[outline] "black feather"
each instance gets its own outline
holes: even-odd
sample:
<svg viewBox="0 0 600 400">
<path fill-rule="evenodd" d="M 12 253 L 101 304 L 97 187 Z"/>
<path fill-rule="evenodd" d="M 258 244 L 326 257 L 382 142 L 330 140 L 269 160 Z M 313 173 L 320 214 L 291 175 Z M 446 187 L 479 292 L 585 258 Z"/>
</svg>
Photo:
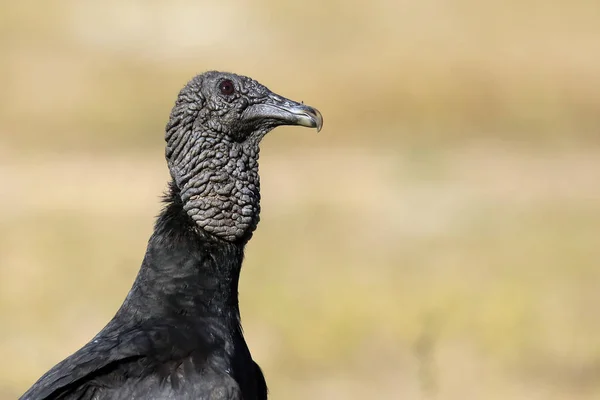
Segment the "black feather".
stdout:
<svg viewBox="0 0 600 400">
<path fill-rule="evenodd" d="M 226 242 L 199 231 L 184 211 L 175 185 L 171 185 L 166 207 L 158 218 L 141 269 L 129 295 L 113 319 L 92 341 L 49 371 L 22 396 L 21 400 L 63 399 L 196 398 L 235 399 L 266 399 L 266 384 L 260 369 L 252 360 L 241 331 L 237 298 L 237 284 L 243 253 L 243 245 Z"/>
<path fill-rule="evenodd" d="M 173 180 L 165 197 L 165 207 L 158 217 L 139 272 L 130 292 L 114 317 L 89 343 L 46 373 L 22 396 L 21 400 L 80 399 L 160 399 L 263 400 L 267 398 L 267 386 L 261 370 L 252 359 L 242 333 L 238 303 L 238 284 L 245 246 L 259 221 L 260 200 L 258 168 L 259 143 L 266 133 L 278 125 L 288 124 L 322 128 L 322 116 L 317 110 L 274 94 L 265 87 L 247 77 L 212 71 L 193 78 L 179 94 L 166 129 L 166 159 Z M 224 92 L 218 89 L 225 80 L 236 90 Z"/>
</svg>

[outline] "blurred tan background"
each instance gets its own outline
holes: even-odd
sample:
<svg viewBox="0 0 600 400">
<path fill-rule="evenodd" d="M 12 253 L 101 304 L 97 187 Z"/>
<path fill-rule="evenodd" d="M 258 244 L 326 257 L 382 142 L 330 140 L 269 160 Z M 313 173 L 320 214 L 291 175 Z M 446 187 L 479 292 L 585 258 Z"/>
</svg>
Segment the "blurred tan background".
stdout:
<svg viewBox="0 0 600 400">
<path fill-rule="evenodd" d="M 240 288 L 243 319 L 248 344 L 265 373 L 274 399 L 600 399 L 600 6 L 596 0 L 555 1 L 513 0 L 479 2 L 474 0 L 278 1 L 64 1 L 0 1 L 0 399 L 16 398 L 46 370 L 88 341 L 112 316 L 124 298 L 139 267 L 168 176 L 163 153 L 163 129 L 178 91 L 194 74 L 214 68 L 249 75 L 281 94 L 320 108 L 326 121 L 322 133 L 296 128 L 279 128 L 263 141 L 261 160 L 263 207 L 261 225 L 248 247 Z"/>
</svg>

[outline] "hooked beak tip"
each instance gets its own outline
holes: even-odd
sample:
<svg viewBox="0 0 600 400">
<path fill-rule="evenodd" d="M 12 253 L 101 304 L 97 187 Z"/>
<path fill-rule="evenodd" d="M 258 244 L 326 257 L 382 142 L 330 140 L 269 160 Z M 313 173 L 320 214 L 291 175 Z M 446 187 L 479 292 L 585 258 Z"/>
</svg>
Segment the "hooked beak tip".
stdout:
<svg viewBox="0 0 600 400">
<path fill-rule="evenodd" d="M 301 110 L 295 113 L 298 117 L 298 124 L 304 126 L 312 128 L 316 128 L 317 132 L 321 131 L 323 124 L 323 118 L 321 113 L 317 109 L 308 106 L 304 106 Z"/>
</svg>

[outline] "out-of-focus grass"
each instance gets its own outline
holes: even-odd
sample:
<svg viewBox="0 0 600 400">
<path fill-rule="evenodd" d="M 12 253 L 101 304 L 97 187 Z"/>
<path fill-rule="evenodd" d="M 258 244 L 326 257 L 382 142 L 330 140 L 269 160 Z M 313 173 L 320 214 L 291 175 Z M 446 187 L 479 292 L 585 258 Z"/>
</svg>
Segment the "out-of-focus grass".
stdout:
<svg viewBox="0 0 600 400">
<path fill-rule="evenodd" d="M 294 5 L 264 0 L 261 4 L 181 1 L 168 3 L 153 1 L 123 3 L 115 0 L 101 3 L 52 0 L 33 6 L 27 2 L 6 2 L 1 5 L 0 36 L 3 52 L 0 67 L 0 117 L 4 126 L 3 141 L 33 148 L 129 147 L 154 146 L 182 80 L 210 68 L 233 70 L 253 76 L 274 89 L 319 105 L 326 116 L 330 132 L 344 132 L 344 140 L 397 143 L 390 128 L 403 128 L 410 140 L 441 144 L 463 138 L 494 136 L 530 142 L 567 143 L 598 139 L 600 73 L 599 31 L 595 0 L 579 0 L 566 4 L 535 1 L 494 1 L 490 2 L 426 0 L 418 2 L 382 0 L 362 4 L 332 1 L 325 3 L 310 1 Z M 327 143 L 338 143 L 336 136 Z"/>
<path fill-rule="evenodd" d="M 15 398 L 47 369 L 86 342 L 108 321 L 124 298 L 139 267 L 167 178 L 162 149 L 163 127 L 177 92 L 194 73 L 209 69 L 225 69 L 250 75 L 282 94 L 318 107 L 326 117 L 323 134 L 282 127 L 265 139 L 262 152 L 263 208 L 259 229 L 249 245 L 240 288 L 244 325 L 249 345 L 266 374 L 273 398 L 375 398 L 594 399 L 600 394 L 600 323 L 595 315 L 600 299 L 600 147 L 600 59 L 597 2 L 583 0 L 562 4 L 537 1 L 473 1 L 277 2 L 233 3 L 211 2 L 73 2 L 0 2 L 0 180 L 0 398 Z"/>
<path fill-rule="evenodd" d="M 526 153 L 487 147 L 451 149 L 426 155 L 339 149 L 335 151 L 301 150 L 278 155 L 274 145 L 266 144 L 262 164 L 264 207 L 262 223 L 249 248 L 240 289 L 245 328 L 252 350 L 267 372 L 274 397 L 299 398 L 359 397 L 375 389 L 382 397 L 415 396 L 420 392 L 420 369 L 427 368 L 434 382 L 433 389 L 443 398 L 461 398 L 467 390 L 473 398 L 593 398 L 598 392 L 599 324 L 594 312 L 600 298 L 597 237 L 600 231 L 599 151 Z M 115 312 L 138 270 L 166 174 L 157 153 L 144 157 L 95 155 L 86 160 L 74 156 L 46 157 L 32 164 L 17 157 L 4 166 L 2 172 L 12 178 L 10 196 L 3 196 L 1 253 L 3 258 L 0 298 L 3 324 L 1 347 L 7 361 L 0 368 L 6 386 L 18 392 L 52 364 L 87 341 Z M 416 345 L 424 334 L 432 341 L 429 355 L 416 352 Z"/>
</svg>

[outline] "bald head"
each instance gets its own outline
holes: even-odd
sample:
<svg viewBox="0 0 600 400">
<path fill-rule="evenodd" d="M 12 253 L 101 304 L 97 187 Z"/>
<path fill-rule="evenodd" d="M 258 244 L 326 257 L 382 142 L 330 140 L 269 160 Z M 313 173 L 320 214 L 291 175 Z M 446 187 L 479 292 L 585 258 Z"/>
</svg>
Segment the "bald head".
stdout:
<svg viewBox="0 0 600 400">
<path fill-rule="evenodd" d="M 260 201 L 258 165 L 259 143 L 268 132 L 279 125 L 299 125 L 321 129 L 322 115 L 315 109 L 287 99 L 274 93 L 259 83 L 247 77 L 221 72 L 212 71 L 196 76 L 180 92 L 166 128 L 166 157 L 171 175 L 180 192 L 185 211 L 196 222 L 197 226 L 209 233 L 222 239 L 233 242 L 246 241 L 250 238 L 259 221 Z"/>
</svg>

